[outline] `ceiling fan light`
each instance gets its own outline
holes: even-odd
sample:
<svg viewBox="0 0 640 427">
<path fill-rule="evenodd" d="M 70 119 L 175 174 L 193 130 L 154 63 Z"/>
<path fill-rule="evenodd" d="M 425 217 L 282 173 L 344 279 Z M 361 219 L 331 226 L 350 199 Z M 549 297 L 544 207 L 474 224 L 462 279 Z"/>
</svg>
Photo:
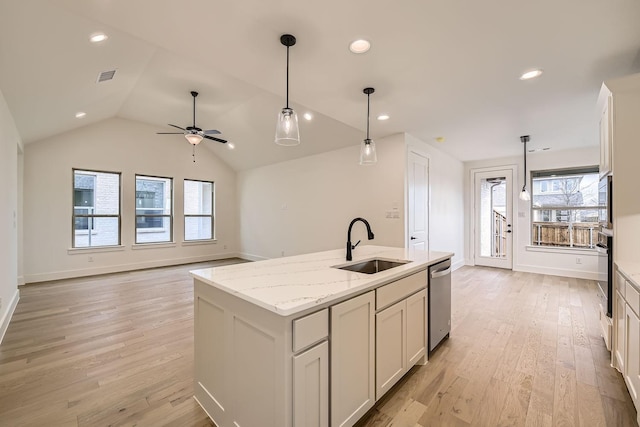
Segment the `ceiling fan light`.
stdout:
<svg viewBox="0 0 640 427">
<path fill-rule="evenodd" d="M 294 146 L 300 144 L 299 128 L 297 114 L 293 109 L 284 107 L 278 115 L 275 138 L 275 143 L 279 145 L 288 146 Z"/>
<path fill-rule="evenodd" d="M 194 145 L 194 146 L 199 144 L 202 140 L 204 138 L 200 135 L 198 134 L 188 133 L 190 134 L 185 134 L 185 137 L 190 144 Z"/>
<path fill-rule="evenodd" d="M 372 139 L 365 139 L 361 145 L 360 158 L 360 165 L 371 165 L 377 163 L 377 157 L 375 143 Z"/>
</svg>

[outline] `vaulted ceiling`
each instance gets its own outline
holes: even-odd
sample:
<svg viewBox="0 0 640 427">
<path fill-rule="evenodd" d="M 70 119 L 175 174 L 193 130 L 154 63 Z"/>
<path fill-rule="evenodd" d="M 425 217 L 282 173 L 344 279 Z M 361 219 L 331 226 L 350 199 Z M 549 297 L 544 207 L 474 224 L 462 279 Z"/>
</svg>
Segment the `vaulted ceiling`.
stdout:
<svg viewBox="0 0 640 427">
<path fill-rule="evenodd" d="M 598 131 L 595 104 L 602 80 L 640 71 L 640 0 L 539 0 L 534 2 L 498 0 L 399 1 L 325 0 L 320 2 L 268 0 L 134 0 L 0 0 L 0 88 L 11 110 L 25 144 L 115 116 L 156 125 L 158 132 L 171 131 L 168 122 L 184 127 L 192 122 L 190 90 L 199 91 L 197 120 L 199 127 L 220 129 L 224 138 L 235 143 L 235 151 L 209 140 L 205 144 L 238 171 L 360 143 L 366 126 L 366 85 L 377 89 L 371 97 L 372 118 L 383 112 L 391 115 L 388 121 L 371 120 L 373 139 L 405 131 L 465 161 L 521 154 L 520 135 L 531 134 L 530 148 L 550 147 L 554 150 L 597 145 Z M 273 143 L 276 114 L 284 106 L 286 49 L 278 41 L 282 33 L 293 33 L 299 42 L 291 49 L 290 99 L 298 114 L 312 112 L 312 121 L 301 120 L 301 146 L 283 148 Z M 349 51 L 348 44 L 359 37 L 371 41 L 371 51 L 358 56 Z M 522 81 L 517 77 L 535 67 L 545 71 L 538 79 Z M 99 72 L 116 68 L 114 80 L 96 84 Z M 110 37 L 97 45 L 89 42 L 89 35 L 101 30 Z M 180 135 L 153 135 L 152 138 L 172 138 L 188 147 Z M 82 120 L 73 117 L 78 110 L 88 113 Z"/>
</svg>

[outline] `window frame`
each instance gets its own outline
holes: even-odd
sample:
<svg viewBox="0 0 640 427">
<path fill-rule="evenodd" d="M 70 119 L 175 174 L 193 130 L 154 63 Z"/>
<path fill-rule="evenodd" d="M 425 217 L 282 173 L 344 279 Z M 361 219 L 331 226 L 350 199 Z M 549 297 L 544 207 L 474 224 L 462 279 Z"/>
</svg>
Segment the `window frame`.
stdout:
<svg viewBox="0 0 640 427">
<path fill-rule="evenodd" d="M 134 245 L 151 245 L 173 243 L 174 241 L 174 205 L 175 201 L 174 194 L 174 177 L 169 177 L 135 173 L 134 180 Z M 151 180 L 167 180 L 172 184 L 169 192 L 170 198 L 169 206 L 170 210 L 170 214 L 138 214 L 137 211 L 137 182 L 139 178 L 143 179 L 148 178 Z M 148 241 L 138 242 L 138 217 L 149 218 L 169 218 L 169 239 L 160 241 Z M 144 227 L 139 229 L 146 233 L 158 232 L 162 229 L 164 232 L 164 227 L 144 228 Z"/>
<path fill-rule="evenodd" d="M 536 248 L 595 250 L 595 245 L 597 241 L 598 220 L 593 222 L 593 227 L 590 227 L 591 238 L 588 246 L 577 246 L 574 237 L 574 224 L 588 224 L 592 222 L 573 221 L 570 219 L 566 221 L 559 221 L 553 220 L 565 210 L 571 219 L 571 211 L 592 210 L 597 210 L 601 207 L 599 204 L 593 205 L 574 206 L 560 205 L 548 205 L 536 207 L 533 202 L 536 195 L 549 196 L 560 194 L 563 190 L 556 190 L 556 180 L 565 179 L 578 176 L 582 176 L 592 174 L 599 178 L 599 172 L 597 164 L 592 166 L 572 167 L 544 170 L 531 171 L 529 176 L 532 200 L 530 204 L 530 229 L 531 233 L 529 245 Z M 542 243 L 540 239 L 541 230 L 539 223 L 545 222 L 552 224 L 567 224 L 569 240 L 567 245 L 555 245 Z M 549 179 L 549 184 L 545 191 L 540 190 L 538 193 L 534 193 L 534 179 L 537 178 Z M 539 212 L 541 216 L 548 215 L 549 221 L 534 221 L 536 212 Z M 534 229 L 538 225 L 538 241 L 534 239 L 536 234 Z M 575 191 L 580 191 L 579 186 Z M 598 181 L 594 182 L 597 186 Z"/>
<path fill-rule="evenodd" d="M 106 248 L 120 246 L 122 243 L 122 173 L 120 172 L 81 168 L 77 168 L 73 167 L 71 177 L 72 184 L 71 211 L 71 248 L 75 250 L 90 250 L 98 248 Z M 106 174 L 117 175 L 118 179 L 118 214 L 76 214 L 75 192 L 76 188 L 75 181 L 77 171 L 85 174 L 83 175 L 98 174 Z M 94 219 L 99 218 L 117 218 L 118 224 L 117 228 L 118 236 L 116 244 L 100 245 L 76 246 L 76 218 L 87 218 L 88 229 L 80 229 L 79 231 L 86 232 L 89 237 L 89 243 L 91 240 L 91 235 L 96 233 Z M 93 208 L 95 209 L 96 199 L 96 191 L 94 187 L 94 204 Z M 97 175 L 91 175 L 94 179 L 97 185 Z"/>
<path fill-rule="evenodd" d="M 183 180 L 183 242 L 200 242 L 214 240 L 216 239 L 216 231 L 215 227 L 216 223 L 215 218 L 215 194 L 216 194 L 214 181 L 201 180 L 185 178 Z M 206 183 L 211 184 L 211 215 L 203 214 L 187 214 L 185 209 L 186 197 L 185 184 L 186 186 L 187 181 L 191 182 Z M 211 224 L 211 237 L 203 239 L 187 239 L 186 236 L 187 223 L 186 225 L 187 218 L 210 218 Z"/>
</svg>

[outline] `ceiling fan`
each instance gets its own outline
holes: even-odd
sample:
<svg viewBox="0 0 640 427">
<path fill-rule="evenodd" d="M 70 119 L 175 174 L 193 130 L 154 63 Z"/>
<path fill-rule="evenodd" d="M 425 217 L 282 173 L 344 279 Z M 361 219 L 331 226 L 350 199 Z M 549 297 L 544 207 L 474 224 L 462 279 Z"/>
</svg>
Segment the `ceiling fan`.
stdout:
<svg viewBox="0 0 640 427">
<path fill-rule="evenodd" d="M 213 135 L 221 134 L 221 132 L 215 129 L 209 130 L 203 130 L 196 126 L 195 116 L 196 108 L 196 97 L 198 96 L 198 92 L 194 91 L 190 91 L 193 98 L 193 125 L 185 128 L 172 124 L 168 125 L 183 131 L 181 132 L 159 132 L 156 134 L 183 134 L 189 143 L 195 146 L 201 142 L 203 138 L 226 144 L 226 140 L 210 136 Z"/>
</svg>

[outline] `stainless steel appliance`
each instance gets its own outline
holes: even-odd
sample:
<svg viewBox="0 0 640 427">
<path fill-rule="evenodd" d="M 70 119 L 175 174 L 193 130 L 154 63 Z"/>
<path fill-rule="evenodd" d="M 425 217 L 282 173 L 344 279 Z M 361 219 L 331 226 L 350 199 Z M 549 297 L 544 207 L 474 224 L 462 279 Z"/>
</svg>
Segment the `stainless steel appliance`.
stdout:
<svg viewBox="0 0 640 427">
<path fill-rule="evenodd" d="M 598 193 L 599 215 L 599 224 L 603 227 L 601 228 L 612 230 L 612 217 L 613 219 L 612 205 L 613 189 L 612 176 L 608 175 L 601 178 L 599 182 Z"/>
<path fill-rule="evenodd" d="M 596 245 L 596 249 L 598 254 L 598 278 L 597 282 L 599 290 L 600 303 L 603 311 L 608 317 L 612 318 L 613 300 L 613 246 L 612 242 L 613 238 L 613 234 L 610 230 L 604 229 L 598 233 L 598 241 Z"/>
<path fill-rule="evenodd" d="M 442 340 L 449 337 L 451 326 L 451 259 L 432 265 L 429 269 L 428 304 L 428 326 L 429 330 L 428 337 L 428 342 L 429 354 L 433 351 Z"/>
</svg>

